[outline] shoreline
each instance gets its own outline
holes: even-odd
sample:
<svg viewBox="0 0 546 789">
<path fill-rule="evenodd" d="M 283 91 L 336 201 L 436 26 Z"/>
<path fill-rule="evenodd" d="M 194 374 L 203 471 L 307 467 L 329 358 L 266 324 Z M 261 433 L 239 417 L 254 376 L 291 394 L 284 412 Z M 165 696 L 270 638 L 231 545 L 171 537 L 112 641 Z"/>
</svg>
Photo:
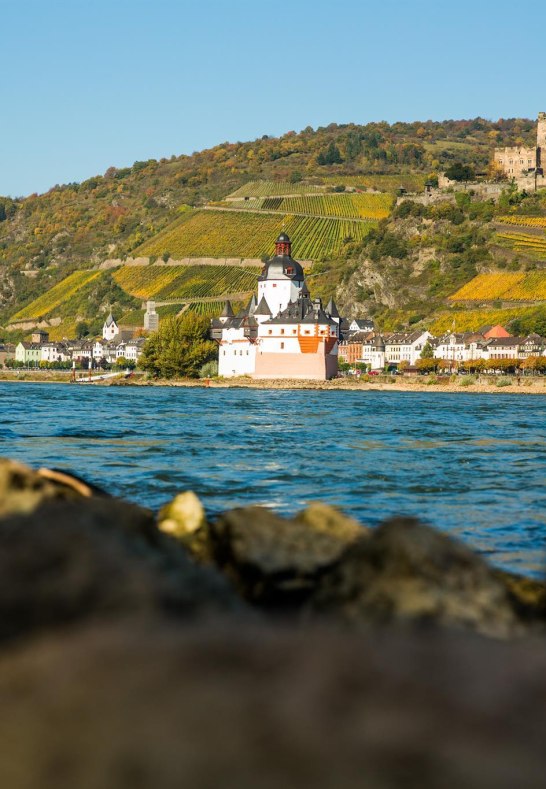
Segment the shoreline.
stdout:
<svg viewBox="0 0 546 789">
<path fill-rule="evenodd" d="M 145 379 L 138 374 L 132 379 L 125 379 L 78 385 L 106 387 L 186 387 L 218 389 L 258 389 L 326 391 L 401 392 L 427 393 L 431 392 L 450 393 L 503 394 L 546 395 L 546 376 L 523 378 L 518 386 L 516 378 L 509 386 L 496 386 L 495 379 L 478 381 L 470 385 L 461 385 L 462 378 L 458 382 L 444 381 L 433 384 L 428 384 L 414 378 L 404 378 L 391 381 L 365 382 L 343 378 L 321 381 L 290 379 L 255 380 L 244 377 L 227 379 Z M 43 373 L 34 375 L 27 373 L 19 375 L 0 373 L 0 383 L 72 384 L 68 377 Z"/>
</svg>

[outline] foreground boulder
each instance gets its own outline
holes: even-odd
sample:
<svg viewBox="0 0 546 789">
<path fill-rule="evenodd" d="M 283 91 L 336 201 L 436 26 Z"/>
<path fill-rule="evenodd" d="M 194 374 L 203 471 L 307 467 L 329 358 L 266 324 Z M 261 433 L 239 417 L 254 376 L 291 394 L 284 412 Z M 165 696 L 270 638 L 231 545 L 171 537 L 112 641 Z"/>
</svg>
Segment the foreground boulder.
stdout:
<svg viewBox="0 0 546 789">
<path fill-rule="evenodd" d="M 322 575 L 309 606 L 310 615 L 329 615 L 354 626 L 400 622 L 414 622 L 472 629 L 486 635 L 505 637 L 522 633 L 522 625 L 514 606 L 514 601 L 501 577 L 479 556 L 462 543 L 411 518 L 395 518 L 379 526 L 368 538 L 352 545 L 332 568 Z"/>
<path fill-rule="evenodd" d="M 245 599 L 263 606 L 283 609 L 298 606 L 314 590 L 319 574 L 337 562 L 349 545 L 362 537 L 365 532 L 364 527 L 331 507 L 317 503 L 292 519 L 285 519 L 262 507 L 245 507 L 224 513 L 209 528 L 209 542 L 212 560 L 230 579 Z"/>
<path fill-rule="evenodd" d="M 142 628 L 124 623 L 107 628 L 101 626 L 26 644 L 0 653 L 0 741 L 4 744 L 0 766 L 0 786 L 12 789 L 155 789 L 236 787 L 240 789 L 339 789 L 396 789 L 403 787 L 426 789 L 543 789 L 546 770 L 544 734 L 546 727 L 546 645 L 543 641 L 506 644 L 461 633 L 421 632 L 353 634 L 311 629 L 304 632 L 267 628 L 175 628 L 162 625 Z"/>
<path fill-rule="evenodd" d="M 46 502 L 29 514 L 10 515 L 0 520 L 0 640 L 91 618 L 142 613 L 167 614 L 184 618 L 242 610 L 244 606 L 225 580 L 214 569 L 197 566 L 177 542 L 158 531 L 151 512 L 115 499 L 93 497 L 76 500 L 54 500 Z"/>
<path fill-rule="evenodd" d="M 36 471 L 21 463 L 0 457 L 0 517 L 10 514 L 21 513 L 30 513 L 45 502 L 57 500 L 77 500 L 90 497 L 102 492 L 75 476 L 62 472 L 50 469 L 40 469 Z"/>
</svg>

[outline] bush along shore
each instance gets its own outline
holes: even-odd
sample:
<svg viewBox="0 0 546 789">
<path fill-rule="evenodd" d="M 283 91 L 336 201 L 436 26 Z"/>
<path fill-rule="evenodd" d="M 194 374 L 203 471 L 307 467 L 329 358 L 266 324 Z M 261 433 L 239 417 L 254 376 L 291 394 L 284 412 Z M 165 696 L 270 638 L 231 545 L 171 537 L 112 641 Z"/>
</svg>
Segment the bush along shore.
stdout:
<svg viewBox="0 0 546 789">
<path fill-rule="evenodd" d="M 115 498 L 68 473 L 1 460 L 0 469 L 0 734 L 9 745 L 0 761 L 0 784 L 15 789 L 112 789 L 122 787 L 169 789 L 179 786 L 296 787 L 456 787 L 503 789 L 543 786 L 546 757 L 542 737 L 546 722 L 546 584 L 495 569 L 467 546 L 412 518 L 391 518 L 372 531 L 334 508 L 316 502 L 292 518 L 283 518 L 262 507 L 238 508 L 209 519 L 195 493 L 184 490 L 157 513 Z"/>
</svg>

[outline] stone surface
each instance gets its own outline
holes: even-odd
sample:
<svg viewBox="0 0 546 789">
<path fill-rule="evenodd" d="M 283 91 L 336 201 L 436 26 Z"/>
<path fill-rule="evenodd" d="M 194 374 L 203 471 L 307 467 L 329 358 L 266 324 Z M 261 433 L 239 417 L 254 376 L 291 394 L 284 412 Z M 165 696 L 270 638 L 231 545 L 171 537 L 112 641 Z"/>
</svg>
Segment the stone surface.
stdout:
<svg viewBox="0 0 546 789">
<path fill-rule="evenodd" d="M 203 505 L 195 493 L 191 491 L 187 491 L 178 495 L 160 510 L 157 520 L 158 528 L 163 532 L 171 535 L 184 545 L 193 558 L 202 563 L 213 563 L 210 534 Z"/>
<path fill-rule="evenodd" d="M 151 512 L 115 499 L 89 498 L 76 501 L 49 501 L 30 514 L 7 516 L 0 520 L 0 640 L 23 635 L 47 628 L 81 621 L 93 617 L 148 612 L 187 617 L 242 610 L 244 606 L 225 580 L 211 568 L 197 567 L 179 543 L 158 531 Z"/>
<path fill-rule="evenodd" d="M 0 518 L 10 513 L 30 513 L 43 502 L 59 499 L 76 499 L 81 497 L 82 492 L 74 487 L 49 478 L 23 464 L 0 457 Z"/>
<path fill-rule="evenodd" d="M 309 606 L 310 614 L 329 615 L 354 626 L 391 623 L 396 621 L 417 622 L 472 629 L 487 635 L 506 638 L 522 631 L 507 589 L 487 563 L 463 544 L 411 518 L 395 518 L 379 526 L 371 535 L 348 548 L 341 561 L 322 576 Z"/>
<path fill-rule="evenodd" d="M 318 574 L 338 560 L 348 545 L 364 533 L 363 527 L 327 505 L 315 505 L 292 519 L 285 519 L 262 507 L 244 507 L 225 513 L 209 527 L 214 561 L 233 581 L 242 594 L 249 600 L 265 605 L 281 606 L 298 604 L 313 588 Z"/>
<path fill-rule="evenodd" d="M 210 789 L 278 789 L 282 787 L 302 789 L 487 789 L 543 789 L 546 766 L 544 734 L 546 727 L 546 646 L 543 641 L 506 644 L 462 634 L 412 632 L 352 635 L 320 629 L 297 633 L 280 629 L 179 629 L 118 624 L 109 628 L 94 628 L 33 642 L 0 653 L 0 786 L 12 789 Z"/>
</svg>

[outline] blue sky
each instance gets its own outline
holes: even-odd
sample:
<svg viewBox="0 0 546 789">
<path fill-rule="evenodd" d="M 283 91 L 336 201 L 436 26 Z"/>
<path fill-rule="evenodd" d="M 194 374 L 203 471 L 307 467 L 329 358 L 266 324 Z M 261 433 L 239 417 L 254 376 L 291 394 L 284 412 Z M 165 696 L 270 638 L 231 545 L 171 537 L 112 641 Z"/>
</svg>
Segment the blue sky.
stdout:
<svg viewBox="0 0 546 789">
<path fill-rule="evenodd" d="M 532 0 L 519 8 L 515 25 L 513 2 L 478 0 L 337 0 L 276 0 L 192 0 L 0 0 L 0 194 L 22 195 L 103 172 L 110 166 L 127 166 L 138 160 L 192 152 L 225 141 L 245 140 L 329 123 L 464 118 L 534 117 L 546 104 L 543 34 L 546 27 L 546 3 Z"/>
</svg>

